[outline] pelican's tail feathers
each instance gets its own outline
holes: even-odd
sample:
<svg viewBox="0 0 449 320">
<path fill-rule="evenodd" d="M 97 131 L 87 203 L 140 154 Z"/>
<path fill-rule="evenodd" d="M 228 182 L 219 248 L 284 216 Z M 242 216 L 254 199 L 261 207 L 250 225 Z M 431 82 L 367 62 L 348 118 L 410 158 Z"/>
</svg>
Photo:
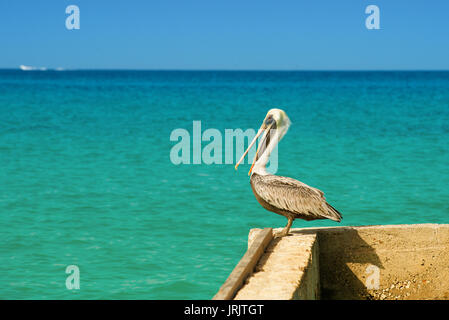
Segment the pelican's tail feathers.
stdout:
<svg viewBox="0 0 449 320">
<path fill-rule="evenodd" d="M 330 203 L 326 203 L 329 210 L 328 209 L 329 216 L 328 218 L 334 221 L 340 222 L 342 218 L 342 216 L 340 212 L 329 204 Z"/>
</svg>

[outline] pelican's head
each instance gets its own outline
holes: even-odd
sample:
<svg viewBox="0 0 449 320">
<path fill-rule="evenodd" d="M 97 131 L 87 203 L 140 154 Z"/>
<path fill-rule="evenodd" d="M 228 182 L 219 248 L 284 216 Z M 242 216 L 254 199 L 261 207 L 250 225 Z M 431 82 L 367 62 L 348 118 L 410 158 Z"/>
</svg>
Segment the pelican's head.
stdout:
<svg viewBox="0 0 449 320">
<path fill-rule="evenodd" d="M 258 148 L 250 170 L 248 174 L 250 175 L 255 164 L 257 160 L 263 157 L 264 163 L 261 165 L 265 165 L 268 160 L 269 155 L 277 143 L 280 141 L 287 131 L 291 123 L 289 118 L 285 112 L 280 109 L 274 108 L 269 110 L 258 132 L 245 152 L 237 163 L 235 167 L 236 170 L 246 155 L 252 147 L 262 133 L 264 133 L 260 144 Z M 272 139 L 273 136 L 278 139 Z"/>
<path fill-rule="evenodd" d="M 263 123 L 260 129 L 269 130 L 268 128 L 272 129 L 287 129 L 290 125 L 290 120 L 286 113 L 281 109 L 273 108 L 268 111 Z M 286 130 L 283 133 L 285 134 Z M 270 124 L 272 124 L 271 128 Z"/>
</svg>

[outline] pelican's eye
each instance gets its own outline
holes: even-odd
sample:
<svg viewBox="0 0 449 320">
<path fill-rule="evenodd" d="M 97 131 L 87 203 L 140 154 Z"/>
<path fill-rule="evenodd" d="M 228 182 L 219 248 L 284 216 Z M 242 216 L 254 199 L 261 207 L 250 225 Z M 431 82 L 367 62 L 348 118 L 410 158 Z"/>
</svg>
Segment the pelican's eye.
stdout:
<svg viewBox="0 0 449 320">
<path fill-rule="evenodd" d="M 272 115 L 270 115 L 266 118 L 265 123 L 266 127 L 267 126 L 274 123 L 275 121 Z"/>
</svg>

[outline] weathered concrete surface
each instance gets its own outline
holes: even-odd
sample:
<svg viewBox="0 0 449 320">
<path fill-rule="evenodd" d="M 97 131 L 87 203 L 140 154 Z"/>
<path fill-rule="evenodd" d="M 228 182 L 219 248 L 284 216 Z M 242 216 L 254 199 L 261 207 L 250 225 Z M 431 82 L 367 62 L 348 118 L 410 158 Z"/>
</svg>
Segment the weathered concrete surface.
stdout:
<svg viewBox="0 0 449 320">
<path fill-rule="evenodd" d="M 252 240 L 251 244 L 248 246 L 248 250 L 231 273 L 230 275 L 213 298 L 215 300 L 229 300 L 233 299 L 247 277 L 251 274 L 261 257 L 264 253 L 266 248 L 273 238 L 272 228 L 266 228 L 256 233 Z"/>
<path fill-rule="evenodd" d="M 315 234 L 293 237 L 285 237 L 278 239 L 274 239 L 267 248 L 264 254 L 256 266 L 254 271 L 234 298 L 238 300 L 255 299 L 273 300 L 278 299 L 282 300 L 297 299 L 316 299 L 319 295 L 318 243 Z M 249 237 L 248 245 L 252 245 L 252 240 L 260 230 L 251 230 Z"/>
<path fill-rule="evenodd" d="M 253 273 L 238 292 L 235 299 L 417 299 L 449 299 L 449 225 L 437 224 L 419 224 L 417 225 L 398 225 L 291 229 L 291 236 L 273 240 L 258 263 Z M 250 231 L 249 244 L 253 235 L 258 230 Z"/>
<path fill-rule="evenodd" d="M 418 225 L 403 225 L 352 227 L 344 227 L 317 229 L 320 247 L 320 275 L 322 294 L 321 299 L 449 299 L 449 225 L 427 224 Z M 375 267 L 379 268 L 378 289 L 372 288 L 375 283 Z"/>
</svg>

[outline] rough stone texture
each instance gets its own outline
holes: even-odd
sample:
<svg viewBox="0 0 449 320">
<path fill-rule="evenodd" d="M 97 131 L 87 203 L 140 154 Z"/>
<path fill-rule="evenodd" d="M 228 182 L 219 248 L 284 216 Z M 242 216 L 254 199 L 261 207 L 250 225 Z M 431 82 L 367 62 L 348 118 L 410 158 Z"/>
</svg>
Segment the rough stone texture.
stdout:
<svg viewBox="0 0 449 320">
<path fill-rule="evenodd" d="M 249 299 L 279 300 L 302 299 L 315 299 L 318 295 L 319 281 L 318 268 L 318 245 L 315 234 L 300 236 L 290 236 L 272 240 L 272 241 L 259 261 L 253 273 L 246 281 L 235 297 L 236 300 Z M 251 230 L 249 237 L 249 245 L 258 231 L 258 230 Z"/>
<path fill-rule="evenodd" d="M 257 265 L 255 270 L 237 294 L 236 299 L 312 299 L 316 298 L 327 299 L 449 299 L 449 225 L 426 224 L 398 225 L 291 229 L 292 235 L 279 239 L 274 239 L 269 246 Z M 379 271 L 378 288 L 371 288 L 368 284 L 372 283 L 375 268 Z M 249 237 L 249 243 L 253 235 L 258 230 L 251 230 Z"/>
<path fill-rule="evenodd" d="M 419 225 L 372 226 L 364 227 L 344 227 L 317 229 L 320 247 L 320 274 L 322 299 L 449 299 L 449 225 L 423 224 Z M 379 289 L 370 289 L 367 285 L 373 274 L 371 265 L 379 268 Z"/>
</svg>

